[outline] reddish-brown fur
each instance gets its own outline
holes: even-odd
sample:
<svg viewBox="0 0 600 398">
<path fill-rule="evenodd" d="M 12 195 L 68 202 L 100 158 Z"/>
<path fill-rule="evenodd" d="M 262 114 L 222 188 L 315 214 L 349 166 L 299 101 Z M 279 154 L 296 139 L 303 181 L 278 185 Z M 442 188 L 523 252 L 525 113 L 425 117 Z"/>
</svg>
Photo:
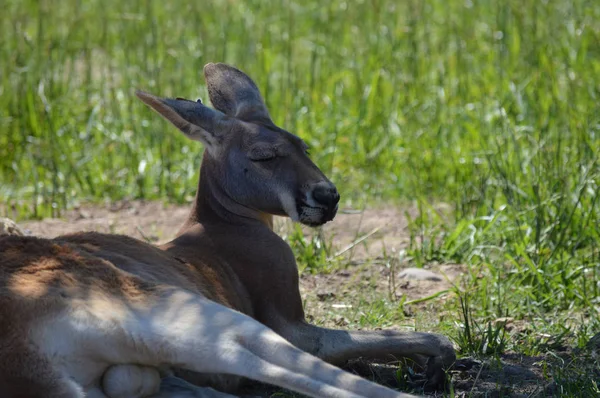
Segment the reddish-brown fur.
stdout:
<svg viewBox="0 0 600 398">
<path fill-rule="evenodd" d="M 69 307 L 71 301 L 107 298 L 107 304 L 122 299 L 124 303 L 143 302 L 153 295 L 157 285 L 177 286 L 196 293 L 227 306 L 251 314 L 251 309 L 244 299 L 243 289 L 228 265 L 215 260 L 208 264 L 200 261 L 208 254 L 202 250 L 182 253 L 175 249 L 173 254 L 127 236 L 102 234 L 91 232 L 64 236 L 50 240 L 33 237 L 13 236 L 0 237 L 0 350 L 0 390 L 2 398 L 33 398 L 62 397 L 64 388 L 47 359 L 38 354 L 27 338 L 28 330 L 42 317 L 50 317 Z M 200 376 L 189 373 L 187 379 L 194 379 Z M 231 380 L 218 380 L 222 383 L 231 383 Z M 71 396 L 65 391 L 65 397 Z"/>
</svg>

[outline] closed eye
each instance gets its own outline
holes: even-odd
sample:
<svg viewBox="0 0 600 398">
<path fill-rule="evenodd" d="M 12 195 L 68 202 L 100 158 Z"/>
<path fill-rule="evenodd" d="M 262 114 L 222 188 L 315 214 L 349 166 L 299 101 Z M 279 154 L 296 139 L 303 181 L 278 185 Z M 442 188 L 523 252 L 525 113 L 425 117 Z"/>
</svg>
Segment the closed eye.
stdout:
<svg viewBox="0 0 600 398">
<path fill-rule="evenodd" d="M 249 159 L 253 162 L 264 162 L 274 160 L 278 155 L 276 150 L 272 148 L 256 147 L 250 151 L 248 155 Z"/>
<path fill-rule="evenodd" d="M 273 155 L 271 156 L 261 157 L 253 158 L 249 159 L 253 162 L 265 162 L 270 161 L 276 159 L 277 156 Z"/>
</svg>

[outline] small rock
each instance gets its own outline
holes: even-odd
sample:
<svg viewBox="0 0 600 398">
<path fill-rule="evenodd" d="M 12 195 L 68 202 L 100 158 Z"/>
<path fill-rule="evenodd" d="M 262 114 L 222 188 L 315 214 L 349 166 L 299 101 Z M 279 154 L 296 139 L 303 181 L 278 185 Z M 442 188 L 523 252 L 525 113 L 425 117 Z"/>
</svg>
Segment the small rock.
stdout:
<svg viewBox="0 0 600 398">
<path fill-rule="evenodd" d="M 471 369 L 475 367 L 477 368 L 481 366 L 482 362 L 476 359 L 470 357 L 466 357 L 466 358 L 457 359 L 454 364 L 452 368 L 455 370 L 462 371 L 466 371 Z"/>
<path fill-rule="evenodd" d="M 23 231 L 19 228 L 15 222 L 7 218 L 0 218 L 0 236 L 7 235 L 15 235 L 22 236 L 24 235 Z"/>
<path fill-rule="evenodd" d="M 412 280 L 425 280 L 438 282 L 443 281 L 443 277 L 431 271 L 419 268 L 408 268 L 401 271 L 398 276 L 400 278 Z"/>
<path fill-rule="evenodd" d="M 328 291 L 320 291 L 322 292 L 317 292 L 317 298 L 321 301 L 323 301 L 330 298 L 334 298 L 335 297 L 335 293 Z"/>
</svg>

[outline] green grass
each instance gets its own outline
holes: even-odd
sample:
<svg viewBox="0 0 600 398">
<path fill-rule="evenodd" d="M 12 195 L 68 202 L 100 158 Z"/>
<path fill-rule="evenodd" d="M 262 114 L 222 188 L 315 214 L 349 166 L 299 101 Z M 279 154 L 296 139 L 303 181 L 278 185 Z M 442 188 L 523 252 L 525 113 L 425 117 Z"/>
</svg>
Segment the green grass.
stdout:
<svg viewBox="0 0 600 398">
<path fill-rule="evenodd" d="M 600 328 L 600 224 L 598 204 L 600 173 L 600 3 L 594 0 L 506 1 L 473 0 L 345 1 L 202 1 L 196 2 L 7 0 L 0 21 L 0 213 L 19 219 L 57 215 L 79 202 L 137 198 L 184 202 L 193 197 L 202 148 L 189 142 L 140 103 L 132 93 L 140 87 L 156 94 L 207 98 L 201 71 L 205 62 L 224 61 L 239 66 L 256 80 L 277 123 L 304 138 L 312 147 L 313 158 L 339 186 L 345 206 L 361 207 L 370 203 L 396 201 L 417 203 L 421 212 L 410 223 L 411 241 L 407 261 L 419 267 L 434 260 L 467 263 L 470 271 L 452 303 L 463 327 L 474 319 L 481 325 L 479 340 L 470 340 L 448 325 L 440 325 L 473 350 L 483 339 L 495 340 L 494 350 L 507 347 L 536 354 L 548 348 L 529 339 L 519 344 L 502 341 L 488 322 L 507 315 L 532 322 L 538 331 L 582 342 Z M 310 241 L 294 236 L 302 268 L 313 273 L 330 266 L 328 245 L 321 238 Z M 469 313 L 461 315 L 459 297 L 469 297 Z M 441 215 L 432 205 L 445 202 L 452 210 Z"/>
</svg>

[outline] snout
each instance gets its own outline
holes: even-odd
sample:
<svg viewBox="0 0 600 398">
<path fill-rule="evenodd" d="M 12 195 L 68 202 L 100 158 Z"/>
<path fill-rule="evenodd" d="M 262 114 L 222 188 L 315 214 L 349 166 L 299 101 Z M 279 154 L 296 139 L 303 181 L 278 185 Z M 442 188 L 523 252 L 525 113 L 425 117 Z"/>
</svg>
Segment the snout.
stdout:
<svg viewBox="0 0 600 398">
<path fill-rule="evenodd" d="M 329 209 L 335 208 L 340 200 L 340 196 L 336 188 L 333 184 L 319 184 L 314 188 L 312 192 L 312 196 L 315 202 Z"/>
<path fill-rule="evenodd" d="M 300 222 L 310 226 L 316 226 L 321 225 L 333 219 L 337 213 L 340 196 L 335 186 L 330 181 L 324 181 L 313 185 L 309 189 L 305 194 L 305 200 L 298 203 L 298 211 Z"/>
</svg>

